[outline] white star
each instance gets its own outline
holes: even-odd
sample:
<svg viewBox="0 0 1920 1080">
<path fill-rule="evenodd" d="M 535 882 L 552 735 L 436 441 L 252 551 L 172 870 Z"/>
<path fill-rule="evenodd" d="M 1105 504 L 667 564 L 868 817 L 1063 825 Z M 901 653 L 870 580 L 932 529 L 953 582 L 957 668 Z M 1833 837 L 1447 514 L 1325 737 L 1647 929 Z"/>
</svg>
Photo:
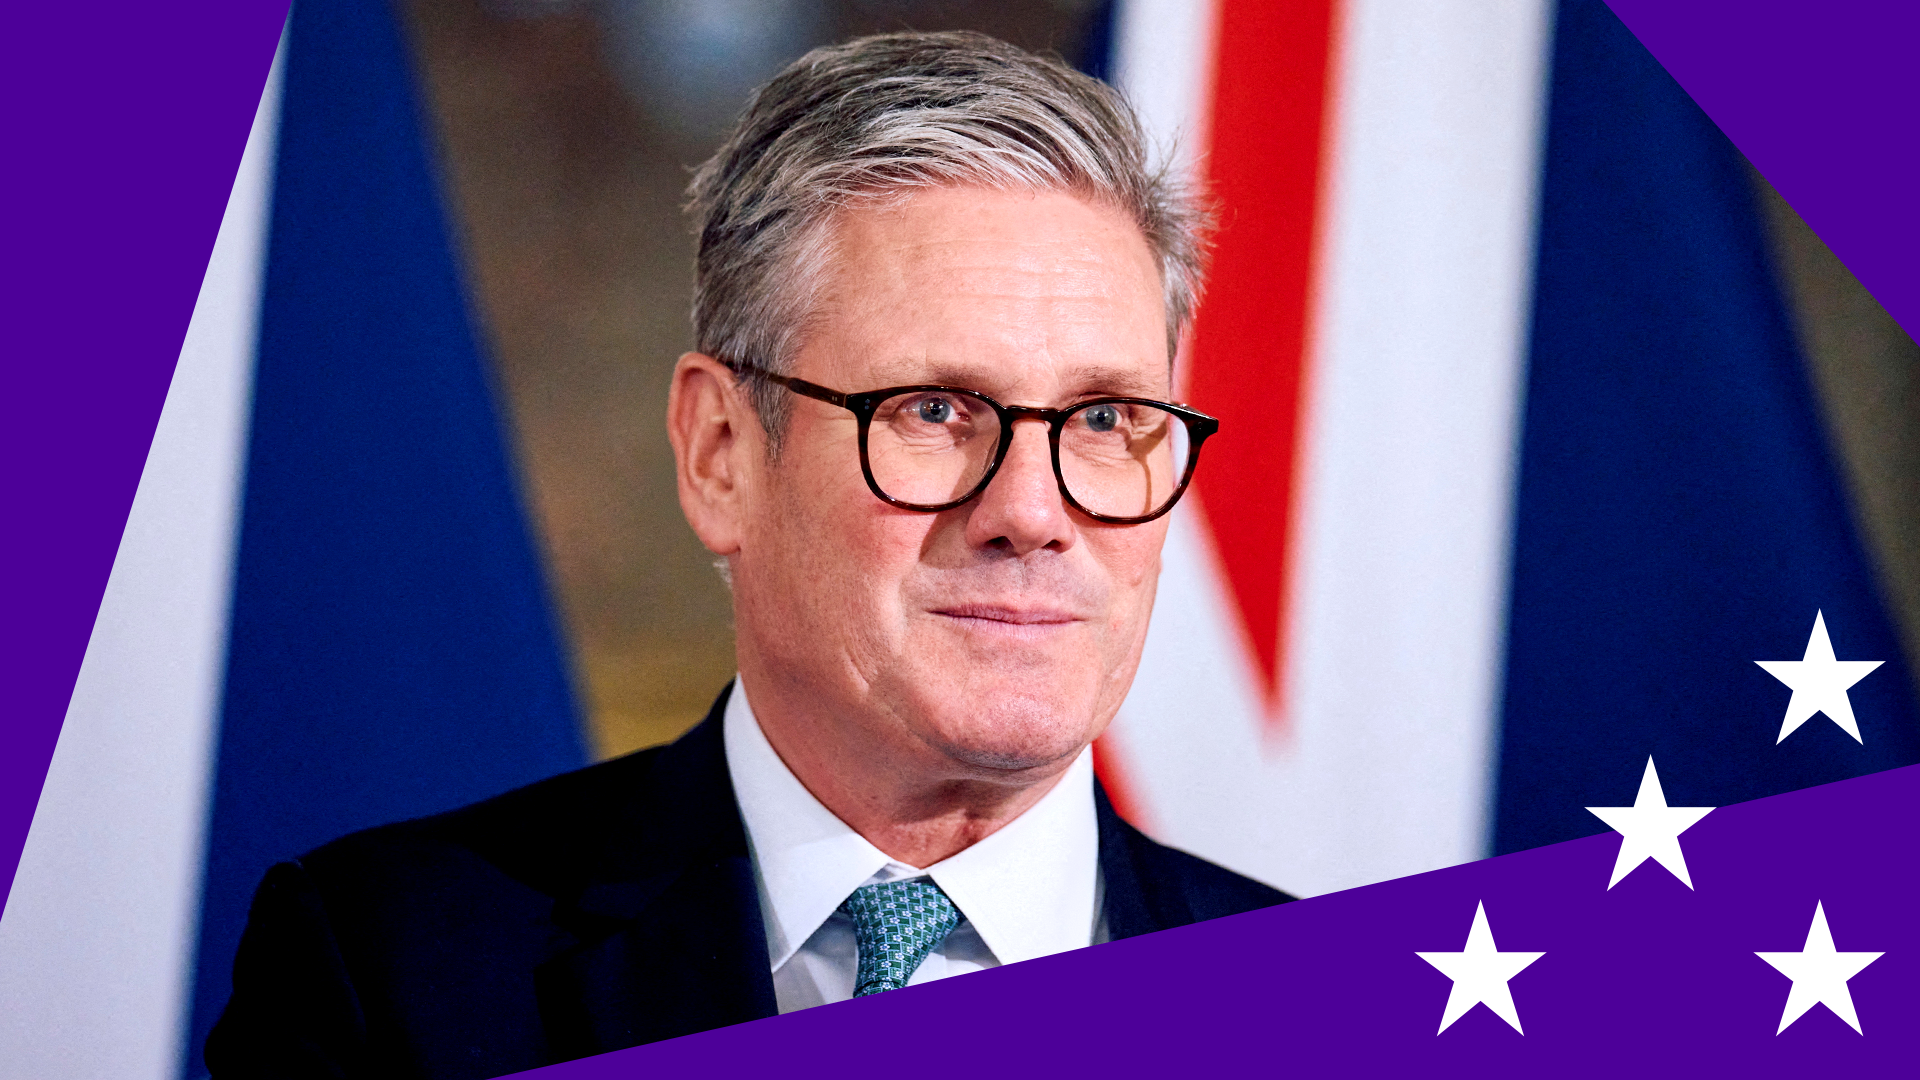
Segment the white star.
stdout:
<svg viewBox="0 0 1920 1080">
<path fill-rule="evenodd" d="M 1496 949 L 1482 902 L 1477 908 L 1464 950 L 1460 952 L 1416 952 L 1418 956 L 1454 981 L 1437 1034 L 1442 1033 L 1476 1004 L 1484 1004 L 1516 1030 L 1524 1033 L 1506 982 L 1542 956 L 1543 952 L 1500 952 Z"/>
<path fill-rule="evenodd" d="M 1846 982 L 1884 954 L 1880 952 L 1837 952 L 1822 905 L 1818 902 L 1802 952 L 1756 952 L 1757 956 L 1791 979 L 1792 985 L 1776 1034 L 1782 1032 L 1816 1004 L 1824 1004 L 1857 1032 L 1862 1031 Z"/>
<path fill-rule="evenodd" d="M 1824 713 L 1858 742 L 1863 742 L 1846 691 L 1884 661 L 1838 661 L 1835 657 L 1822 612 L 1818 612 L 1802 661 L 1755 661 L 1760 667 L 1793 690 L 1776 745 L 1817 713 Z"/>
<path fill-rule="evenodd" d="M 1586 807 L 1622 837 L 1608 890 L 1650 857 L 1655 860 L 1690 888 L 1694 888 L 1677 838 L 1715 808 L 1709 807 L 1668 807 L 1653 761 L 1649 756 L 1634 806 L 1628 807 Z"/>
</svg>

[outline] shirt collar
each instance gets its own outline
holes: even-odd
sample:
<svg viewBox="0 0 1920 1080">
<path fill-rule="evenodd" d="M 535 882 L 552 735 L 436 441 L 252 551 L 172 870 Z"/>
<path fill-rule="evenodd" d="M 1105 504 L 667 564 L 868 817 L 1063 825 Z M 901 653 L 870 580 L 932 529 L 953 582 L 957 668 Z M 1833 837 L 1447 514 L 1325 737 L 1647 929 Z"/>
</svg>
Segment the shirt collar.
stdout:
<svg viewBox="0 0 1920 1080">
<path fill-rule="evenodd" d="M 778 970 L 858 887 L 871 881 L 927 875 L 953 900 L 1000 963 L 1011 963 L 1089 945 L 1097 919 L 1098 832 L 1093 799 L 1091 754 L 1084 750 L 1050 791 L 1022 815 L 974 845 L 924 870 L 895 862 L 835 816 L 802 785 L 766 740 L 737 677 L 722 722 L 728 765 L 758 873 L 772 969 Z"/>
</svg>

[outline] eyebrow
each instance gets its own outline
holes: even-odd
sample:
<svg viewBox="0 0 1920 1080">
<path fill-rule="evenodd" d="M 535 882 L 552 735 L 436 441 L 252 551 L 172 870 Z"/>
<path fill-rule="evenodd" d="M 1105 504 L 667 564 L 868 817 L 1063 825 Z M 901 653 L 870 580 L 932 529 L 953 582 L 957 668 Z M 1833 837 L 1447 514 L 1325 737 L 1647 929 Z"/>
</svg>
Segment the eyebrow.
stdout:
<svg viewBox="0 0 1920 1080">
<path fill-rule="evenodd" d="M 996 397 L 1001 396 L 1001 389 L 977 367 L 947 363 L 901 359 L 880 363 L 875 370 L 884 385 L 934 384 L 981 390 Z M 1164 392 L 1159 382 L 1136 371 L 1123 368 L 1096 364 L 1071 367 L 1065 371 L 1063 381 L 1072 391 L 1072 398 L 1108 396 L 1153 397 Z"/>
</svg>

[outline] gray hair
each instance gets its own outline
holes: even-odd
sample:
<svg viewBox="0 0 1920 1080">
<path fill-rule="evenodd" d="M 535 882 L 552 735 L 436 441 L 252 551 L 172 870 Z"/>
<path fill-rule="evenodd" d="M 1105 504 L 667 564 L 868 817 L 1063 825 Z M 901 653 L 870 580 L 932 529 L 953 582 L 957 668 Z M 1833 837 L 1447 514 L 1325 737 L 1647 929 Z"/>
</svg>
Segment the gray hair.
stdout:
<svg viewBox="0 0 1920 1080">
<path fill-rule="evenodd" d="M 985 35 L 968 32 L 878 34 L 807 53 L 754 93 L 726 140 L 692 177 L 688 203 L 699 236 L 693 311 L 696 348 L 713 357 L 784 373 L 799 345 L 833 253 L 831 222 L 838 211 L 858 202 L 938 186 L 1067 191 L 1114 207 L 1135 220 L 1154 255 L 1163 285 L 1170 359 L 1196 302 L 1203 278 L 1211 213 L 1167 168 L 1150 167 L 1143 131 L 1130 106 L 1115 89 L 1050 57 L 1037 56 Z M 769 382 L 754 377 L 748 389 L 775 451 L 788 404 Z"/>
</svg>

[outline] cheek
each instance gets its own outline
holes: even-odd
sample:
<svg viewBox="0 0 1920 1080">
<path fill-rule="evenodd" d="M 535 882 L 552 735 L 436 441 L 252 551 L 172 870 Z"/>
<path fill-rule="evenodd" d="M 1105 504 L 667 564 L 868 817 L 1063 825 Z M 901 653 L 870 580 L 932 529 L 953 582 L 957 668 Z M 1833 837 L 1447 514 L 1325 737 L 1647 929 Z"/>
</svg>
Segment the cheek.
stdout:
<svg viewBox="0 0 1920 1080">
<path fill-rule="evenodd" d="M 1106 565 L 1114 588 L 1113 619 L 1116 629 L 1131 628 L 1143 636 L 1145 623 L 1154 603 L 1165 531 L 1164 519 L 1142 526 L 1136 526 L 1101 537 L 1107 541 L 1100 554 L 1102 562 Z"/>
<path fill-rule="evenodd" d="M 773 512 L 762 517 L 761 548 L 774 564 L 769 568 L 781 584 L 779 603 L 792 613 L 786 624 L 803 628 L 812 641 L 793 643 L 803 648 L 824 649 L 852 655 L 857 666 L 866 667 L 862 659 L 886 650 L 885 643 L 898 637 L 903 620 L 900 586 L 917 564 L 930 516 L 905 514 L 880 503 L 867 489 L 855 466 L 850 483 L 796 481 L 781 484 L 771 502 Z M 820 463 L 793 462 L 790 472 L 817 477 L 827 469 Z"/>
<path fill-rule="evenodd" d="M 1130 689 L 1143 649 L 1156 597 L 1161 548 L 1165 530 L 1159 522 L 1133 528 L 1140 536 L 1131 538 L 1108 564 L 1113 572 L 1114 592 L 1108 634 L 1103 652 L 1103 668 L 1099 695 L 1104 704 L 1100 711 L 1109 717 Z"/>
</svg>

